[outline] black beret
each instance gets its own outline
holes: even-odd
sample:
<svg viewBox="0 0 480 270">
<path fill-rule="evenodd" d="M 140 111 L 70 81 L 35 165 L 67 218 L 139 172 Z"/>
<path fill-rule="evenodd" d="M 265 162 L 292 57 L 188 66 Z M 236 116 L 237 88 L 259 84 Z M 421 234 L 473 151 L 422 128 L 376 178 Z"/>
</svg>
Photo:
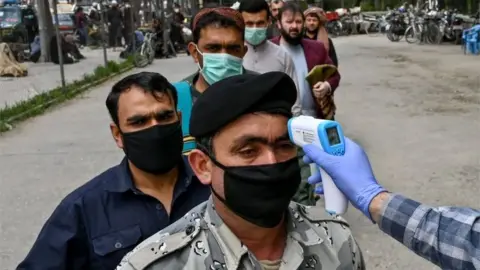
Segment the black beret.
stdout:
<svg viewBox="0 0 480 270">
<path fill-rule="evenodd" d="M 209 86 L 206 90 L 197 100 L 193 106 L 191 113 L 190 124 L 190 134 L 194 137 L 199 137 L 212 135 L 229 123 L 246 114 L 256 112 L 266 112 L 280 114 L 291 117 L 291 109 L 297 98 L 297 92 L 296 87 L 292 79 L 286 74 L 282 72 L 269 72 L 262 74 L 246 74 L 233 76 L 222 80 Z"/>
</svg>

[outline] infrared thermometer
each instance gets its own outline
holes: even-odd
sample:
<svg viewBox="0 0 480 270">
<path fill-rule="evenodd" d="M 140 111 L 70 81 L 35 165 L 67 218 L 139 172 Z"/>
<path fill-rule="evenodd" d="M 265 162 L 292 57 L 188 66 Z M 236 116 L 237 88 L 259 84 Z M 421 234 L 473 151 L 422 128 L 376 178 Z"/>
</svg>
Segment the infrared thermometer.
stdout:
<svg viewBox="0 0 480 270">
<path fill-rule="evenodd" d="M 308 144 L 314 144 L 322 148 L 323 151 L 331 155 L 340 156 L 344 155 L 345 151 L 345 141 L 342 129 L 339 123 L 334 121 L 319 119 L 309 116 L 300 116 L 291 118 L 288 122 L 288 131 L 290 139 L 292 142 L 301 147 Z M 348 207 L 348 201 L 344 194 L 337 188 L 332 179 L 323 169 L 319 168 L 323 184 L 326 211 L 332 214 L 342 214 L 346 212 Z M 312 175 L 317 172 L 317 166 L 313 164 Z"/>
</svg>

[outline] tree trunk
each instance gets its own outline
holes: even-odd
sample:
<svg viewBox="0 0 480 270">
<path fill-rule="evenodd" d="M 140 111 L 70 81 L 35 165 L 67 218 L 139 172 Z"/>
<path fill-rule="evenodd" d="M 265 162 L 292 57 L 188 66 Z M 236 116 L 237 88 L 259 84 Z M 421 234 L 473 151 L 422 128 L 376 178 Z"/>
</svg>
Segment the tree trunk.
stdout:
<svg viewBox="0 0 480 270">
<path fill-rule="evenodd" d="M 50 50 L 50 41 L 54 34 L 54 29 L 52 15 L 50 9 L 49 0 L 38 0 L 37 3 L 38 18 L 39 28 L 39 32 L 41 48 L 41 56 L 38 62 L 47 62 L 51 61 Z"/>
<path fill-rule="evenodd" d="M 150 2 L 147 0 L 143 0 L 143 14 L 144 18 L 143 18 L 145 22 L 150 22 L 152 17 L 152 10 Z"/>
<path fill-rule="evenodd" d="M 141 10 L 141 1 L 130 1 L 131 5 L 131 10 L 132 16 L 135 22 L 133 26 L 134 27 L 133 29 L 140 27 L 141 23 L 140 24 L 141 20 L 138 15 L 140 10 Z"/>
</svg>

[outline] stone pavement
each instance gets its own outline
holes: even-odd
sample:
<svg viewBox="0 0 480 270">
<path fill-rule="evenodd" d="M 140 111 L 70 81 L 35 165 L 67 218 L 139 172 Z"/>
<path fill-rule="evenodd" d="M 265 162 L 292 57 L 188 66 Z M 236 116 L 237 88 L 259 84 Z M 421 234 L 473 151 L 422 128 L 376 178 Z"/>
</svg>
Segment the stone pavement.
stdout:
<svg viewBox="0 0 480 270">
<path fill-rule="evenodd" d="M 16 78 L 0 77 L 0 109 L 7 105 L 12 105 L 20 101 L 28 99 L 40 93 L 51 90 L 61 85 L 60 66 L 52 63 L 42 63 L 24 62 L 28 67 L 28 76 L 24 77 Z M 65 76 L 66 83 L 81 79 L 84 74 L 92 73 L 97 66 L 104 64 L 103 49 L 92 50 L 87 48 L 80 51 L 86 58 L 78 63 L 64 66 Z M 111 49 L 107 51 L 107 60 L 120 61 L 119 55 L 119 51 L 113 52 Z"/>
<path fill-rule="evenodd" d="M 386 38 L 351 37 L 334 39 L 339 58 L 342 83 L 335 96 L 338 107 L 338 118 L 347 134 L 363 145 L 368 153 L 378 179 L 389 189 L 430 204 L 468 206 L 479 208 L 480 146 L 478 139 L 480 132 L 480 89 L 478 79 L 478 58 L 464 57 L 458 47 L 440 46 L 420 46 L 389 42 Z M 115 147 L 108 128 L 109 120 L 104 101 L 112 81 L 62 106 L 24 123 L 0 137 L 0 270 L 12 270 L 27 253 L 46 219 L 64 196 L 107 168 L 119 162 L 123 152 Z M 362 248 L 369 269 L 403 270 L 408 269 L 437 269 L 382 233 L 355 209 L 351 206 L 346 216 Z M 197 68 L 187 56 L 175 59 L 157 60 L 148 70 L 160 72 L 174 82 Z"/>
</svg>

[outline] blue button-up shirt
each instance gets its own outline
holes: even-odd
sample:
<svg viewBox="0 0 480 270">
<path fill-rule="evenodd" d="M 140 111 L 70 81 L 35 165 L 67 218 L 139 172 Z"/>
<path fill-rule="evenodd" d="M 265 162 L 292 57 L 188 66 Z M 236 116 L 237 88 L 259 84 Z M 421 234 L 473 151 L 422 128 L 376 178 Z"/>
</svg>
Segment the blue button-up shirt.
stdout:
<svg viewBox="0 0 480 270">
<path fill-rule="evenodd" d="M 410 249 L 418 255 L 430 261 L 443 269 L 460 270 L 480 269 L 480 211 L 468 208 L 450 207 L 442 207 L 434 208 L 417 202 L 399 195 L 392 195 L 388 202 L 385 203 L 379 226 L 383 231 Z"/>
<path fill-rule="evenodd" d="M 193 173 L 185 157 L 181 167 L 179 177 L 175 186 L 170 214 L 169 216 L 162 204 L 156 199 L 143 193 L 135 188 L 127 162 L 125 158 L 120 165 L 111 168 L 93 179 L 67 196 L 60 204 L 45 224 L 29 254 L 17 269 L 36 270 L 43 270 L 47 269 L 64 270 L 87 269 L 94 270 L 111 270 L 115 268 L 124 256 L 138 244 L 152 235 L 171 224 L 183 216 L 194 207 L 208 199 L 210 192 L 209 186 L 202 185 Z"/>
</svg>

